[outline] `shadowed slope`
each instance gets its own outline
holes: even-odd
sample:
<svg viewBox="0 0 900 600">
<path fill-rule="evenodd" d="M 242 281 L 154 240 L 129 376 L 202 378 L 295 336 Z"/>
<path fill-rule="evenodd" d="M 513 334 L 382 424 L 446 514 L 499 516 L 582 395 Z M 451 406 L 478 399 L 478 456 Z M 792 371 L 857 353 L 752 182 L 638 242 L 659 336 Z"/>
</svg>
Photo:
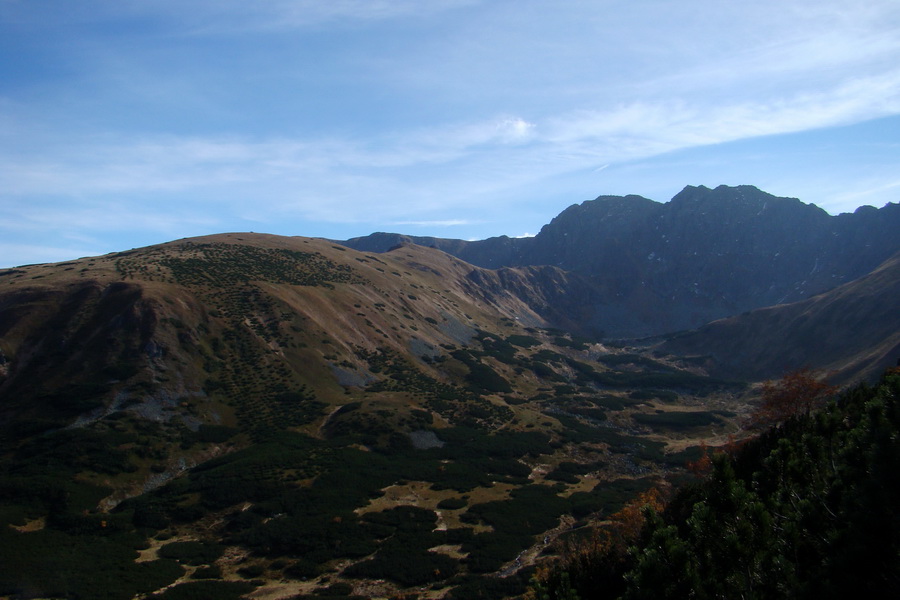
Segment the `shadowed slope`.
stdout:
<svg viewBox="0 0 900 600">
<path fill-rule="evenodd" d="M 836 381 L 849 381 L 860 378 L 873 380 L 900 358 L 900 253 L 888 260 L 868 275 L 829 291 L 799 302 L 760 309 L 743 315 L 713 322 L 697 330 L 673 336 L 659 346 L 660 351 L 683 355 L 701 355 L 709 358 L 709 371 L 716 374 L 755 380 L 779 376 L 791 370 L 805 366 L 813 366 L 824 371 L 837 371 Z"/>
</svg>

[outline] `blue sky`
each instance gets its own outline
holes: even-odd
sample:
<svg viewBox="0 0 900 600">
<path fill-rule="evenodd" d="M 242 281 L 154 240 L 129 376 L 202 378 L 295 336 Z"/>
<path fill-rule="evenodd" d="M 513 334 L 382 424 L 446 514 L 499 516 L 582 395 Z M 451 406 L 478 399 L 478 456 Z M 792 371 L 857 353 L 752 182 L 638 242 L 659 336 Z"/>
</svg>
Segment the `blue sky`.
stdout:
<svg viewBox="0 0 900 600">
<path fill-rule="evenodd" d="M 345 238 L 381 231 L 470 239 L 533 234 L 567 206 L 605 194 L 638 194 L 665 202 L 686 185 L 752 184 L 769 192 L 814 203 L 833 214 L 900 200 L 900 3 L 895 0 L 830 1 L 616 0 L 277 0 L 250 2 L 243 0 L 0 0 L 0 266 L 65 260 L 210 233 L 238 231 Z"/>
</svg>

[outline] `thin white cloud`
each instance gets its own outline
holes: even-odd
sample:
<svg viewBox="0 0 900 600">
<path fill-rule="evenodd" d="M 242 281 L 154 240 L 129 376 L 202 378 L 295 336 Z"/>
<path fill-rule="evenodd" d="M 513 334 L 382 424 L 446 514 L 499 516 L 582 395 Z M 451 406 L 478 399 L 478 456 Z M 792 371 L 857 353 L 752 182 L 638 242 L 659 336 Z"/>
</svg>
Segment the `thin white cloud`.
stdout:
<svg viewBox="0 0 900 600">
<path fill-rule="evenodd" d="M 482 122 L 423 129 L 390 136 L 375 144 L 365 140 L 337 139 L 284 139 L 249 140 L 232 136 L 222 137 L 142 136 L 135 138 L 70 140 L 67 146 L 60 144 L 51 152 L 22 156 L 20 152 L 0 152 L 0 175 L 6 182 L 6 192 L 16 194 L 84 194 L 138 191 L 174 191 L 214 185 L 257 182 L 279 178 L 287 185 L 308 177 L 326 177 L 336 171 L 349 170 L 359 175 L 368 170 L 386 171 L 455 161 L 480 148 L 522 143 L 528 140 L 534 125 L 516 117 L 502 117 Z"/>
<path fill-rule="evenodd" d="M 452 219 L 448 220 L 434 220 L 412 221 L 397 221 L 390 224 L 397 226 L 433 227 L 451 227 L 469 225 L 473 222 L 472 221 L 461 219 Z"/>
<path fill-rule="evenodd" d="M 849 203 L 858 204 L 868 198 L 881 195 L 885 192 L 900 188 L 900 180 L 896 180 L 887 182 L 881 181 L 877 182 L 869 182 L 870 185 L 850 193 L 839 194 L 832 199 L 832 202 L 839 205 L 844 205 Z"/>
<path fill-rule="evenodd" d="M 760 136 L 780 134 L 847 124 L 900 113 L 900 69 L 876 76 L 855 78 L 828 90 L 766 100 L 746 101 L 708 105 L 701 103 L 691 104 L 683 100 L 632 103 L 603 111 L 578 111 L 554 118 L 547 125 L 545 139 L 557 145 L 583 149 L 590 141 L 599 155 L 626 160 L 693 146 L 706 145 Z"/>
<path fill-rule="evenodd" d="M 835 81 L 859 74 L 893 70 L 900 47 L 900 4 L 892 1 L 872 1 L 865 6 L 842 3 L 786 3 L 782 8 L 761 6 L 766 15 L 731 14 L 739 19 L 749 16 L 746 22 L 723 24 L 722 33 L 705 32 L 709 42 L 691 40 L 688 48 L 712 44 L 705 52 L 683 58 L 684 62 L 672 64 L 669 72 L 640 83 L 640 92 L 651 94 L 666 92 L 677 95 L 702 92 L 714 99 L 741 94 L 753 96 L 774 91 L 833 85 Z"/>
<path fill-rule="evenodd" d="M 527 141 L 531 136 L 536 125 L 521 118 L 509 118 L 503 120 L 498 124 L 497 129 L 499 139 L 505 142 L 512 143 L 517 143 Z"/>
</svg>

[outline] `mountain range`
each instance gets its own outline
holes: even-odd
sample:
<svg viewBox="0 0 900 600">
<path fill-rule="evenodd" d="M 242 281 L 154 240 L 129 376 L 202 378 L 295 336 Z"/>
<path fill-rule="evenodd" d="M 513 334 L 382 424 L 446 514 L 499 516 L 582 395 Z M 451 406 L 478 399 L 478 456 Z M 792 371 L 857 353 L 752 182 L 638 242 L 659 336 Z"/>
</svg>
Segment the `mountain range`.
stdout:
<svg viewBox="0 0 900 600">
<path fill-rule="evenodd" d="M 893 204 L 833 217 L 814 206 L 744 187 L 688 188 L 664 205 L 636 196 L 600 198 L 568 208 L 531 239 L 493 238 L 477 242 L 383 234 L 343 241 L 244 233 L 205 236 L 60 263 L 23 266 L 0 271 L 0 595 L 31 597 L 238 597 L 255 589 L 255 597 L 502 597 L 520 593 L 543 554 L 564 546 L 566 536 L 619 510 L 631 496 L 654 485 L 669 485 L 706 447 L 739 436 L 755 401 L 754 383 L 804 365 L 828 373 L 836 383 L 871 378 L 895 361 L 900 347 L 897 300 L 900 283 L 900 210 Z M 92 578 L 89 565 L 105 564 L 116 578 Z"/>
<path fill-rule="evenodd" d="M 795 199 L 772 196 L 751 186 L 687 187 L 665 204 L 637 196 L 604 196 L 567 208 L 532 238 L 497 237 L 475 242 L 381 233 L 345 241 L 346 246 L 370 252 L 382 252 L 401 243 L 414 243 L 440 249 L 472 264 L 491 269 L 551 264 L 578 277 L 579 294 L 591 290 L 577 302 L 591 313 L 580 318 L 577 324 L 582 333 L 612 337 L 636 338 L 695 328 L 712 321 L 758 308 L 801 300 L 864 276 L 900 250 L 900 204 L 889 204 L 880 209 L 865 206 L 853 213 L 832 216 L 816 206 Z"/>
</svg>

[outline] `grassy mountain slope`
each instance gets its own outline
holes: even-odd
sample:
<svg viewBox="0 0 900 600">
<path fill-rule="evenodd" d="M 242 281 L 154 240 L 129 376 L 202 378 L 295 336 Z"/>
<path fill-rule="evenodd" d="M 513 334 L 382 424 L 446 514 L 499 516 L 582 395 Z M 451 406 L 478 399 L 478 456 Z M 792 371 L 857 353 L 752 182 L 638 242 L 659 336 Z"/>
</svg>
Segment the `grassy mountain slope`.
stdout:
<svg viewBox="0 0 900 600">
<path fill-rule="evenodd" d="M 379 598 L 413 591 L 421 597 L 503 595 L 521 591 L 530 566 L 551 539 L 590 518 L 599 518 L 697 453 L 700 440 L 726 438 L 747 406 L 742 386 L 681 369 L 671 362 L 546 329 L 547 315 L 566 306 L 570 275 L 551 267 L 484 271 L 434 249 L 406 245 L 376 256 L 320 240 L 234 233 L 186 240 L 60 264 L 27 266 L 0 272 L 0 508 L 2 547 L 15 549 L 0 562 L 0 595 L 129 598 L 178 584 L 158 597 L 236 597 L 256 588 L 255 597 L 350 595 Z"/>
</svg>

